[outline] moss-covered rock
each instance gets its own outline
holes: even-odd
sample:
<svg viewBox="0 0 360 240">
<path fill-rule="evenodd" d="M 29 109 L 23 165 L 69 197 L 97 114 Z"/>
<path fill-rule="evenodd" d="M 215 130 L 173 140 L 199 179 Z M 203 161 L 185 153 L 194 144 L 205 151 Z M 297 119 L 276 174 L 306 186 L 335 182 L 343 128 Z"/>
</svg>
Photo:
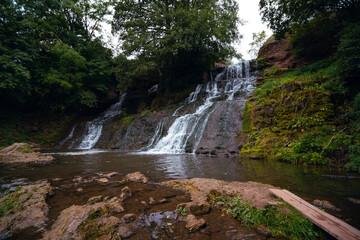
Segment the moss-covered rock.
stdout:
<svg viewBox="0 0 360 240">
<path fill-rule="evenodd" d="M 334 100 L 334 93 L 328 86 L 329 81 L 334 77 L 328 69 L 317 69 L 310 66 L 303 69 L 285 73 L 281 70 L 272 69 L 265 74 L 262 84 L 255 90 L 254 94 L 248 101 L 245 107 L 242 132 L 240 139 L 243 145 L 240 156 L 251 158 L 263 158 L 274 159 L 299 164 L 344 166 L 349 160 L 348 153 L 359 139 L 354 125 L 344 120 L 344 108 L 340 108 Z"/>
</svg>

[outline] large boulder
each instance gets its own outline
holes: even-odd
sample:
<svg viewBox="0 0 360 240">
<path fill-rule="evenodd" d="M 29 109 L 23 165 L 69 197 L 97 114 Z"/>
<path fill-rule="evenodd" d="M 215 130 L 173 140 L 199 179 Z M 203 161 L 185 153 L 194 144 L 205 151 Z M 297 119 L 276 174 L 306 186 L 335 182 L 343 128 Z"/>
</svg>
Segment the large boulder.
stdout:
<svg viewBox="0 0 360 240">
<path fill-rule="evenodd" d="M 5 148 L 0 151 L 0 163 L 8 165 L 28 165 L 47 164 L 52 163 L 55 159 L 51 156 L 45 156 L 39 152 L 36 152 L 34 148 L 28 144 L 26 143 L 15 143 L 10 146 Z"/>
<path fill-rule="evenodd" d="M 87 239 L 90 237 L 98 239 L 119 239 L 114 230 L 121 224 L 120 218 L 111 215 L 120 213 L 124 211 L 120 199 L 116 198 L 113 198 L 102 202 L 92 203 L 91 202 L 86 205 L 74 205 L 62 211 L 60 215 L 52 226 L 50 231 L 46 232 L 43 239 L 50 239 L 48 240 L 57 239 Z"/>
<path fill-rule="evenodd" d="M 1 236 L 6 236 L 15 232 L 23 230 L 30 227 L 37 228 L 43 227 L 48 218 L 47 216 L 49 211 L 49 208 L 46 202 L 46 196 L 53 194 L 53 190 L 48 181 L 44 181 L 39 183 L 31 185 L 23 186 L 13 193 L 9 193 L 0 199 L 0 204 L 4 211 L 0 213 L 2 216 L 0 220 L 0 239 L 2 239 Z"/>
</svg>

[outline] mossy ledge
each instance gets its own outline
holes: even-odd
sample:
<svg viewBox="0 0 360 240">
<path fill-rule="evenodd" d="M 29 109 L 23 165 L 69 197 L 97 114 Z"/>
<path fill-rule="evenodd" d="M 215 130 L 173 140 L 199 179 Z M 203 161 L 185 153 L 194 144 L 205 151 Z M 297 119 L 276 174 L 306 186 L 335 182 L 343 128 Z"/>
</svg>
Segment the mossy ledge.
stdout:
<svg viewBox="0 0 360 240">
<path fill-rule="evenodd" d="M 354 146 L 359 146 L 360 140 L 360 129 L 359 118 L 352 117 L 357 113 L 353 103 L 342 98 L 333 88 L 333 83 L 336 79 L 336 70 L 330 58 L 299 69 L 277 70 L 274 66 L 267 68 L 261 73 L 263 77 L 253 95 L 248 101 L 245 108 L 243 120 L 243 128 L 240 134 L 239 140 L 242 144 L 241 157 L 260 159 L 278 160 L 300 165 L 324 165 L 346 169 L 350 171 L 360 172 L 360 150 Z"/>
</svg>

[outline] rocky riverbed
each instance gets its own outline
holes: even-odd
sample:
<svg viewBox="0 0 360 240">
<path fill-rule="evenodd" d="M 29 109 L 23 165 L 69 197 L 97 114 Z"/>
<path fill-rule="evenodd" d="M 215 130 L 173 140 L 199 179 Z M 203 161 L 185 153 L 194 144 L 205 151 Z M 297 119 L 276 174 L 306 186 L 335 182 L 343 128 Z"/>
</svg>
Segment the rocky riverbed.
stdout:
<svg viewBox="0 0 360 240">
<path fill-rule="evenodd" d="M 166 239 L 274 239 L 270 231 L 263 231 L 263 228 L 253 229 L 248 228 L 225 212 L 206 201 L 210 191 L 221 191 L 225 194 L 242 196 L 243 200 L 261 209 L 274 204 L 274 200 L 267 189 L 272 186 L 251 182 L 229 182 L 212 179 L 187 179 L 162 182 L 153 182 L 139 172 L 122 176 L 116 172 L 93 175 L 74 176 L 70 179 L 62 179 L 58 178 L 33 182 L 22 179 L 7 185 L 8 189 L 0 200 L 1 214 L 0 239 Z"/>
</svg>

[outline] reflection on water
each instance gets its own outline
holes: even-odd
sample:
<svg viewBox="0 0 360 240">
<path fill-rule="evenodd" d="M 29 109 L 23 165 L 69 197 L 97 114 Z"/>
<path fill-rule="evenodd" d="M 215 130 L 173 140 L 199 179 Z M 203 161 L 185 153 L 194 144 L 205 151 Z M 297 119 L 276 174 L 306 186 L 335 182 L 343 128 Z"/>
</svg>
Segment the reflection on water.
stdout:
<svg viewBox="0 0 360 240">
<path fill-rule="evenodd" d="M 6 167 L 0 167 L 0 180 L 6 178 L 28 178 L 33 180 L 47 178 L 64 178 L 84 174 L 92 174 L 100 172 L 110 172 L 114 171 L 124 174 L 139 171 L 143 173 L 151 179 L 156 180 L 161 180 L 177 178 L 191 178 L 195 177 L 223 179 L 229 181 L 255 181 L 269 184 L 287 189 L 304 198 L 309 201 L 316 199 L 327 200 L 344 210 L 337 214 L 342 216 L 343 219 L 348 219 L 350 223 L 359 228 L 360 226 L 360 205 L 350 202 L 348 198 L 353 198 L 360 199 L 360 179 L 336 179 L 323 176 L 334 174 L 330 170 L 322 168 L 307 168 L 276 162 L 249 160 L 241 160 L 238 158 L 223 158 L 188 154 L 176 155 L 146 155 L 117 152 L 107 152 L 95 150 L 85 152 L 83 151 L 64 153 L 57 153 L 52 155 L 56 158 L 56 163 L 48 166 L 32 167 L 21 169 L 17 169 Z"/>
</svg>

